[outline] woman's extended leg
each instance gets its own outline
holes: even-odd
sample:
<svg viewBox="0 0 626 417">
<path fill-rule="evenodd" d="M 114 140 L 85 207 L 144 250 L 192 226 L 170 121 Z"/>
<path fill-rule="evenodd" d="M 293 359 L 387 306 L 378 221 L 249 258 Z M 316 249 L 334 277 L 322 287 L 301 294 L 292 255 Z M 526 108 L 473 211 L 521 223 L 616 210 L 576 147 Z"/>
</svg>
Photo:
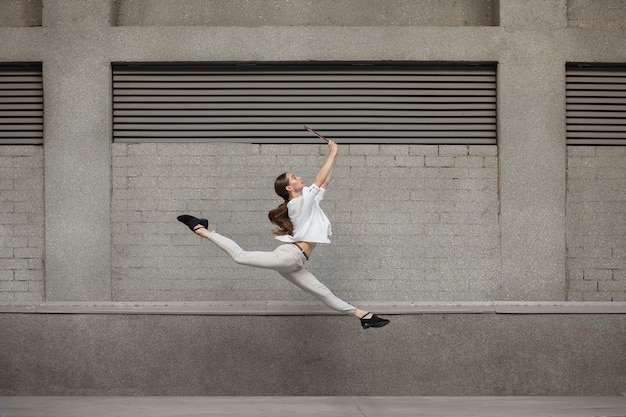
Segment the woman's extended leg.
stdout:
<svg viewBox="0 0 626 417">
<path fill-rule="evenodd" d="M 300 268 L 296 270 L 287 272 L 279 272 L 282 276 L 300 288 L 311 294 L 320 300 L 326 305 L 332 309 L 346 313 L 359 318 L 364 329 L 382 327 L 389 323 L 389 320 L 380 317 L 374 314 L 357 308 L 339 298 L 335 295 L 309 271 L 304 268 Z"/>
<path fill-rule="evenodd" d="M 289 272 L 280 272 L 280 275 L 300 288 L 311 294 L 320 300 L 329 307 L 334 310 L 339 311 L 359 317 L 368 313 L 362 310 L 359 310 L 352 305 L 342 300 L 335 295 L 309 271 L 303 268 Z M 359 316 L 357 312 L 361 312 L 361 316 Z"/>
</svg>

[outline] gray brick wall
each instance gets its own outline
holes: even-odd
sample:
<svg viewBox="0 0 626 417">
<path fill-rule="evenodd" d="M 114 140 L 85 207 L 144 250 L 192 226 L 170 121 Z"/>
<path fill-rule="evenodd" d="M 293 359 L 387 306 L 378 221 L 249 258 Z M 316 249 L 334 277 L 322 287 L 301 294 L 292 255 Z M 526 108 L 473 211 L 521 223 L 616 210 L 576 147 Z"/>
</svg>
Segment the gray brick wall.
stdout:
<svg viewBox="0 0 626 417">
<path fill-rule="evenodd" d="M 318 247 L 308 267 L 338 294 L 350 300 L 493 300 L 499 266 L 499 241 L 496 146 L 414 146 L 404 145 L 342 146 L 336 174 L 324 205 L 334 225 L 333 244 Z M 174 217 L 185 211 L 208 217 L 217 230 L 237 240 L 246 249 L 271 250 L 275 245 L 266 211 L 280 202 L 270 189 L 275 174 L 292 169 L 310 180 L 325 157 L 325 146 L 299 145 L 284 146 L 266 145 L 156 144 L 134 145 L 114 144 L 112 207 L 113 241 L 113 299 L 121 301 L 142 300 L 309 300 L 309 296 L 285 282 L 273 272 L 236 266 L 210 243 L 191 235 Z M 626 147 L 569 147 L 567 193 L 568 301 L 626 301 L 626 240 L 624 225 L 626 205 Z M 3 213 L 0 229 L 0 301 L 35 302 L 44 300 L 43 257 L 43 148 L 28 146 L 0 146 L 0 209 Z"/>
<path fill-rule="evenodd" d="M 626 147 L 603 147 L 585 146 L 583 147 L 568 147 L 567 212 L 567 245 L 568 300 L 577 301 L 626 301 Z"/>
<path fill-rule="evenodd" d="M 2 220 L 0 222 L 0 302 L 29 302 L 42 301 L 44 297 L 43 262 L 44 243 L 43 238 L 44 211 L 43 196 L 43 148 L 34 146 L 0 146 L 0 211 Z"/>
<path fill-rule="evenodd" d="M 496 146 L 341 145 L 335 175 L 323 206 L 333 223 L 332 245 L 319 245 L 309 264 L 311 271 L 341 297 L 351 301 L 428 300 L 493 300 L 499 264 L 497 150 Z M 273 179 L 283 171 L 293 171 L 303 175 L 310 183 L 326 155 L 325 145 L 179 144 L 114 144 L 112 207 L 113 237 L 113 299 L 121 301 L 184 300 L 308 300 L 312 299 L 273 272 L 236 265 L 211 243 L 195 236 L 175 219 L 178 214 L 186 212 L 208 218 L 212 226 L 250 250 L 272 250 L 279 242 L 273 239 L 266 211 L 281 203 L 273 191 Z"/>
</svg>

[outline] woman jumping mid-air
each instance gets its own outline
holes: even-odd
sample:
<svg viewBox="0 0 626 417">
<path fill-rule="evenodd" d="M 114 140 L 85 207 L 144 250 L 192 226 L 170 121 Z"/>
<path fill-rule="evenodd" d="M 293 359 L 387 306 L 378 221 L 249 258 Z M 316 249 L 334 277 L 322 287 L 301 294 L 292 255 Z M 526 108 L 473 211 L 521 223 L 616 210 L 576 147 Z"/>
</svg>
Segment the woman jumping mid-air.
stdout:
<svg viewBox="0 0 626 417">
<path fill-rule="evenodd" d="M 330 308 L 359 318 L 363 329 L 383 327 L 390 321 L 368 312 L 358 309 L 337 297 L 311 273 L 304 266 L 318 243 L 330 243 L 331 223 L 319 205 L 323 198 L 334 168 L 338 147 L 334 141 L 328 140 L 329 155 L 317 174 L 313 185 L 307 187 L 300 176 L 287 172 L 277 177 L 274 184 L 275 192 L 285 200 L 282 204 L 268 213 L 269 220 L 279 228 L 274 231 L 276 238 L 284 243 L 271 252 L 245 251 L 234 241 L 208 229 L 208 221 L 188 215 L 180 215 L 177 219 L 189 227 L 194 233 L 211 241 L 228 254 L 239 264 L 275 270 L 283 277 L 319 299 Z"/>
</svg>

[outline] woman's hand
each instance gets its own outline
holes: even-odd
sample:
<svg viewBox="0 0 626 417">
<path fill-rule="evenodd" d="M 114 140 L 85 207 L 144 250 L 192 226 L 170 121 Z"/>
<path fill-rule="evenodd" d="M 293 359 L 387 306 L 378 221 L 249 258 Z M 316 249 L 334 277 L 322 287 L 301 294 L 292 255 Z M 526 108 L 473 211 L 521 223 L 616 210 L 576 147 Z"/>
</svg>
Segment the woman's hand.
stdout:
<svg viewBox="0 0 626 417">
<path fill-rule="evenodd" d="M 331 154 L 336 155 L 338 152 L 338 147 L 337 143 L 332 140 L 328 140 L 328 144 L 329 150 Z"/>
</svg>

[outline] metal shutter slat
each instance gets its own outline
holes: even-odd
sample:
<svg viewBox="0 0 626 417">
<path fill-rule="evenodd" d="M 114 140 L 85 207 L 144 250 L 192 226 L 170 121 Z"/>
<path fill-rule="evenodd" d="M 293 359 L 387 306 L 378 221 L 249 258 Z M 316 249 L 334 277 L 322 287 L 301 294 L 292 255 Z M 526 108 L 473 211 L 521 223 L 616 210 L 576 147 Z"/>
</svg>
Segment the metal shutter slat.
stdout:
<svg viewBox="0 0 626 417">
<path fill-rule="evenodd" d="M 186 112 L 181 115 L 185 123 L 201 121 L 202 122 L 212 121 L 214 123 L 236 123 L 241 125 L 245 124 L 262 125 L 268 124 L 268 117 L 241 116 L 227 117 L 213 117 L 185 118 Z M 332 116 L 311 118 L 320 129 L 325 125 L 332 125 L 337 124 L 345 126 L 351 123 L 360 125 L 367 124 L 371 125 L 373 120 L 369 117 L 365 117 L 361 115 L 352 117 L 334 117 Z M 434 117 L 419 119 L 412 118 L 386 117 L 385 123 L 394 123 L 389 126 L 401 126 L 408 123 L 421 124 L 442 124 L 446 125 L 450 123 L 447 117 L 433 118 Z M 125 118 L 122 116 L 117 116 L 113 119 L 117 126 L 118 124 L 131 122 L 135 124 L 162 122 L 165 123 L 176 123 L 180 118 L 168 116 L 168 118 L 163 117 Z M 495 125 L 496 121 L 495 117 L 459 117 L 454 119 L 459 124 L 461 129 L 463 124 L 486 124 L 495 129 Z M 287 123 L 292 123 L 299 124 L 301 120 L 299 116 L 291 118 L 291 122 L 285 117 L 280 118 L 278 126 L 281 126 Z"/>
<path fill-rule="evenodd" d="M 568 64 L 566 71 L 566 105 L 567 143 L 571 145 L 626 145 L 626 66 L 595 64 Z"/>
<path fill-rule="evenodd" d="M 32 141 L 34 136 L 38 136 L 38 133 L 42 132 L 37 130 L 25 131 L 8 131 L 0 130 L 0 139 L 3 141 L 10 141 L 14 138 L 16 139 L 20 139 L 20 143 L 24 143 L 27 139 Z M 12 141 L 11 144 L 15 144 Z"/>
<path fill-rule="evenodd" d="M 170 143 L 175 142 L 179 143 L 218 142 L 247 143 L 251 142 L 249 137 L 234 138 L 230 137 L 190 138 L 168 138 L 148 137 L 144 138 L 128 137 L 129 138 L 120 137 L 118 141 L 129 143 Z M 407 137 L 405 138 L 394 138 L 394 143 L 399 144 L 413 144 L 417 143 L 424 144 L 466 144 L 470 141 L 472 144 L 489 145 L 494 143 L 494 138 L 473 138 L 462 137 L 454 138 L 422 137 L 418 138 L 414 137 Z M 254 143 L 267 144 L 293 144 L 295 139 L 300 143 L 307 143 L 301 136 L 296 139 L 291 136 L 283 138 L 278 137 L 264 138 L 260 137 L 255 139 Z M 361 144 L 370 144 L 375 145 L 381 143 L 379 137 L 374 138 L 354 137 L 353 139 Z M 346 139 L 342 139 L 342 143 L 350 143 L 350 138 Z"/>
<path fill-rule="evenodd" d="M 570 76 L 566 77 L 566 81 L 571 84 L 573 88 L 580 88 L 581 86 L 596 85 L 603 85 L 622 84 L 626 81 L 626 77 L 616 77 L 611 75 L 601 76 Z"/>
<path fill-rule="evenodd" d="M 39 88 L 34 87 L 32 84 L 28 84 L 27 86 L 16 83 L 0 82 L 0 91 L 6 95 L 12 91 L 21 91 L 25 92 L 29 91 L 43 95 L 42 90 L 42 79 L 39 83 Z M 0 73 L 2 68 L 0 64 Z"/>
<path fill-rule="evenodd" d="M 43 140 L 43 92 L 41 64 L 12 64 L 8 65 L 0 65 L 0 145 L 23 144 L 41 144 Z"/>
<path fill-rule="evenodd" d="M 12 135 L 6 137 L 1 134 L 0 135 L 0 143 L 8 145 L 29 145 L 40 144 L 38 143 L 34 143 L 34 139 L 31 137 L 19 137 Z"/>
<path fill-rule="evenodd" d="M 591 128 L 591 127 L 576 125 L 568 125 L 568 129 L 573 133 L 571 134 L 576 134 L 580 132 L 598 132 L 596 133 L 605 132 L 617 132 L 626 133 L 626 125 L 598 125 Z"/>
<path fill-rule="evenodd" d="M 455 131 L 454 127 L 447 124 L 410 124 L 398 125 L 368 124 L 368 132 L 377 131 L 389 131 L 391 135 L 395 131 L 409 131 L 422 129 L 448 131 Z M 159 124 L 159 130 L 168 131 L 186 131 L 190 130 L 207 131 L 218 131 L 231 129 L 232 125 L 226 124 L 210 123 L 212 124 Z M 264 124 L 261 129 L 255 124 L 248 125 L 242 124 L 239 130 L 244 130 L 247 128 L 251 130 L 269 130 L 277 132 L 287 129 L 285 125 L 277 124 Z M 135 124 L 129 124 L 117 123 L 116 128 L 120 130 L 132 130 L 142 126 Z M 492 130 L 493 126 L 488 124 L 474 124 L 472 129 L 477 130 L 488 131 Z M 341 125 L 341 128 L 350 130 L 362 128 L 362 125 Z M 145 124 L 142 130 L 152 130 L 153 124 Z M 293 127 L 291 127 L 290 134 L 293 134 Z M 326 132 L 332 128 L 325 128 Z M 461 132 L 465 129 L 457 129 Z"/>
<path fill-rule="evenodd" d="M 608 91 L 626 91 L 626 77 L 624 82 L 620 84 L 621 83 L 608 84 L 604 83 L 584 84 L 574 84 L 572 85 L 568 84 L 568 88 L 573 92 L 579 90 L 586 90 L 590 91 L 601 92 L 605 90 Z"/>
<path fill-rule="evenodd" d="M 569 104 L 595 105 L 602 104 L 607 104 L 611 105 L 620 104 L 626 105 L 626 96 L 620 97 L 621 96 L 609 97 L 600 97 L 595 96 L 591 97 L 571 97 L 567 98 L 566 103 Z"/>
<path fill-rule="evenodd" d="M 493 110 L 477 110 L 469 109 L 465 110 L 461 109 L 451 110 L 403 110 L 387 111 L 381 114 L 381 110 L 355 110 L 341 110 L 341 114 L 334 117 L 380 116 L 382 118 L 386 115 L 392 117 L 465 117 L 469 116 L 486 117 L 493 115 Z M 242 111 L 236 112 L 232 112 L 220 110 L 211 111 L 212 117 L 244 116 L 264 116 L 268 121 L 272 118 L 281 119 L 287 117 L 313 118 L 318 116 L 327 117 L 331 116 L 327 110 L 312 110 L 308 109 L 296 110 L 290 110 L 282 109 L 278 115 L 276 110 L 258 110 L 247 112 Z M 181 111 L 176 114 L 183 115 L 194 114 L 187 111 Z M 196 115 L 206 116 L 206 112 L 196 113 Z M 135 114 L 146 114 L 140 111 Z M 157 119 L 153 120 L 158 123 Z M 165 114 L 161 113 L 162 117 Z"/>
<path fill-rule="evenodd" d="M 578 97 L 583 98 L 587 97 L 591 98 L 595 97 L 602 98 L 623 98 L 625 94 L 621 91 L 606 91 L 608 90 L 601 91 L 589 90 L 589 91 L 569 89 L 568 87 L 568 98 L 576 98 Z"/>
<path fill-rule="evenodd" d="M 363 67 L 359 70 L 351 70 L 344 64 L 338 70 L 334 70 L 327 64 L 316 66 L 309 63 L 295 64 L 278 64 L 292 70 L 276 71 L 262 66 L 248 69 L 237 66 L 229 66 L 227 70 L 218 70 L 215 64 L 197 65 L 198 71 L 187 71 L 183 65 L 179 66 L 174 70 L 169 70 L 158 64 L 141 66 L 147 69 L 143 71 L 136 71 L 125 69 L 123 65 L 114 65 L 116 81 L 182 81 L 250 79 L 283 79 L 287 77 L 296 80 L 302 79 L 311 80 L 319 79 L 328 80 L 358 79 L 367 80 L 376 77 L 393 77 L 400 80 L 409 78 L 414 79 L 456 79 L 460 76 L 485 80 L 495 80 L 495 74 L 491 65 L 482 70 L 478 68 L 465 71 L 459 66 L 449 68 L 429 69 L 420 65 L 419 73 L 415 71 L 416 65 L 410 64 L 410 69 L 404 71 L 382 70 L 376 70 L 377 66 Z M 317 70 L 307 70 L 304 66 L 309 67 L 317 67 Z"/>
<path fill-rule="evenodd" d="M 383 94 L 392 97 L 397 95 L 404 96 L 475 96 L 495 96 L 495 90 L 443 89 L 415 89 L 411 90 L 393 89 L 381 89 L 379 94 L 373 94 L 371 90 L 357 89 L 328 89 L 314 88 L 295 90 L 282 88 L 284 89 L 271 89 L 269 96 L 292 96 L 295 94 L 301 96 L 339 96 L 343 95 L 350 96 L 379 96 Z M 165 89 L 151 91 L 138 89 L 118 90 L 115 91 L 115 97 L 127 95 L 138 97 L 161 97 L 174 96 L 182 100 L 188 97 L 201 96 L 205 97 L 222 96 L 241 96 L 250 97 L 261 96 L 257 90 L 243 89 L 216 89 L 211 91 L 203 90 L 191 90 L 185 91 L 182 95 L 180 89 L 171 90 Z"/>
<path fill-rule="evenodd" d="M 495 143 L 495 65 L 452 66 L 370 65 L 296 63 L 292 64 L 244 65 L 214 64 L 174 66 L 114 64 L 113 69 L 113 90 L 114 140 L 126 142 L 149 141 L 230 140 L 265 143 L 291 141 L 317 143 L 317 139 L 303 131 L 302 124 L 314 124 L 327 134 L 350 143 L 411 143 L 426 143 L 424 139 L 460 141 L 463 137 L 470 144 L 475 137 L 481 143 Z"/>
<path fill-rule="evenodd" d="M 581 124 L 576 122 L 579 117 L 585 118 L 594 118 L 598 119 L 609 118 L 622 118 L 626 116 L 625 112 L 599 111 L 589 110 L 584 111 L 566 111 L 566 116 L 572 119 L 567 121 L 568 124 Z M 594 123 L 602 123 L 598 121 Z"/>
<path fill-rule="evenodd" d="M 7 111 L 0 109 L 0 118 L 7 117 L 36 117 L 37 124 L 40 120 L 43 115 L 43 112 L 38 110 L 14 110 L 12 109 Z M 35 121 L 35 119 L 32 120 Z"/>
<path fill-rule="evenodd" d="M 0 109 L 15 108 L 34 108 L 38 109 L 42 108 L 41 104 L 43 103 L 43 96 L 29 97 L 19 97 L 14 96 L 10 97 L 0 97 Z"/>
<path fill-rule="evenodd" d="M 171 90 L 176 91 L 201 91 L 208 90 L 207 92 L 219 91 L 244 90 L 252 92 L 257 92 L 267 90 L 296 89 L 308 89 L 333 90 L 339 87 L 347 90 L 364 88 L 363 82 L 353 81 L 346 81 L 333 83 L 325 82 L 296 82 L 289 80 L 270 82 L 247 81 L 243 80 L 229 83 L 221 82 L 200 83 L 181 83 L 171 82 L 166 84 L 162 83 L 114 83 L 114 88 L 119 90 L 130 89 L 141 90 L 144 95 L 165 93 Z M 478 90 L 489 89 L 493 88 L 493 83 L 444 82 L 440 83 L 432 82 L 423 82 L 419 84 L 419 89 L 439 89 Z M 389 89 L 402 90 L 411 90 L 416 88 L 416 82 L 385 82 L 370 80 L 365 88 L 371 90 Z"/>
<path fill-rule="evenodd" d="M 31 90 L 9 89 L 3 89 L 5 90 L 0 89 L 0 100 L 3 97 L 8 97 L 6 98 L 15 97 L 21 98 L 24 97 L 34 96 L 38 97 L 43 95 L 41 90 Z"/>
<path fill-rule="evenodd" d="M 364 102 L 373 103 L 493 103 L 497 102 L 494 95 L 476 96 L 443 96 L 423 95 L 418 97 L 414 95 L 410 96 L 396 95 L 392 97 L 368 96 L 349 97 L 332 95 L 324 96 L 287 96 L 283 97 L 269 96 L 245 101 L 249 103 L 325 103 L 360 103 Z M 121 109 L 131 107 L 136 107 L 140 102 L 143 108 L 161 108 L 169 106 L 184 107 L 194 106 L 199 107 L 206 103 L 241 103 L 241 98 L 234 96 L 211 96 L 209 101 L 202 97 L 185 97 L 185 102 L 180 102 L 180 97 L 160 97 L 158 102 L 154 102 L 151 97 L 145 98 L 138 96 L 115 96 L 116 108 Z"/>
<path fill-rule="evenodd" d="M 320 107 L 320 102 L 308 102 L 297 101 L 288 103 L 280 102 L 265 102 L 259 103 L 255 102 L 223 103 L 212 103 L 208 102 L 204 104 L 204 109 L 209 110 L 233 110 L 246 109 L 253 110 L 257 109 L 262 110 L 267 110 L 289 108 L 296 104 L 299 109 L 315 109 Z M 419 110 L 432 109 L 436 110 L 443 109 L 449 109 L 453 110 L 459 108 L 459 103 L 435 103 L 429 102 L 425 103 L 413 102 L 380 102 L 359 101 L 355 102 L 350 102 L 350 109 L 359 109 L 374 108 L 384 110 L 404 109 Z M 471 102 L 472 109 L 479 110 L 488 109 L 492 110 L 495 109 L 495 103 L 491 102 Z M 322 102 L 325 109 L 345 109 L 345 102 Z M 143 106 L 136 106 L 143 109 Z"/>
<path fill-rule="evenodd" d="M 606 106 L 590 105 L 585 107 L 581 106 L 566 106 L 566 113 L 572 116 L 585 116 L 586 114 L 593 115 L 596 117 L 602 117 L 602 115 L 606 115 L 606 117 L 619 117 L 620 114 L 624 114 L 626 112 L 623 107 L 620 109 L 619 106 Z"/>
<path fill-rule="evenodd" d="M 609 125 L 613 124 L 618 125 L 626 125 L 626 117 L 612 118 L 587 118 L 579 117 L 574 121 L 569 122 L 569 125 L 573 126 L 580 125 L 584 126 L 589 125 L 597 124 L 604 125 Z"/>
<path fill-rule="evenodd" d="M 600 135 L 602 139 L 612 139 L 617 141 L 624 138 L 625 131 L 617 132 L 607 132 L 592 131 L 588 132 L 571 132 L 570 135 L 571 138 L 587 138 L 592 139 Z"/>
<path fill-rule="evenodd" d="M 0 119 L 0 126 L 10 126 L 14 125 L 19 126 L 25 125 L 30 126 L 34 124 L 36 125 L 41 123 L 42 119 L 41 117 L 16 117 L 14 116 L 10 118 L 4 118 Z"/>
<path fill-rule="evenodd" d="M 315 73 L 303 73 L 295 74 L 291 73 L 254 75 L 222 75 L 213 73 L 209 75 L 190 75 L 186 74 L 154 75 L 147 73 L 132 76 L 116 74 L 114 86 L 123 87 L 137 83 L 145 84 L 166 82 L 183 84 L 232 82 L 260 82 L 264 83 L 271 82 L 284 82 L 287 76 L 289 82 L 335 82 L 370 81 L 377 78 L 383 80 L 393 77 L 393 82 L 458 82 L 459 74 L 449 75 L 407 75 L 392 73 L 378 73 L 367 75 L 361 75 L 357 73 L 343 74 L 328 74 L 321 76 Z M 491 83 L 495 81 L 495 77 L 491 75 L 480 75 L 468 74 L 464 78 L 469 81 Z"/>
<path fill-rule="evenodd" d="M 599 145 L 614 146 L 623 146 L 623 139 L 595 138 L 591 138 L 593 140 L 593 144 L 597 146 Z M 589 145 L 590 141 L 590 138 L 586 138 L 581 139 L 577 138 L 572 138 L 568 140 L 568 145 Z"/>
</svg>

